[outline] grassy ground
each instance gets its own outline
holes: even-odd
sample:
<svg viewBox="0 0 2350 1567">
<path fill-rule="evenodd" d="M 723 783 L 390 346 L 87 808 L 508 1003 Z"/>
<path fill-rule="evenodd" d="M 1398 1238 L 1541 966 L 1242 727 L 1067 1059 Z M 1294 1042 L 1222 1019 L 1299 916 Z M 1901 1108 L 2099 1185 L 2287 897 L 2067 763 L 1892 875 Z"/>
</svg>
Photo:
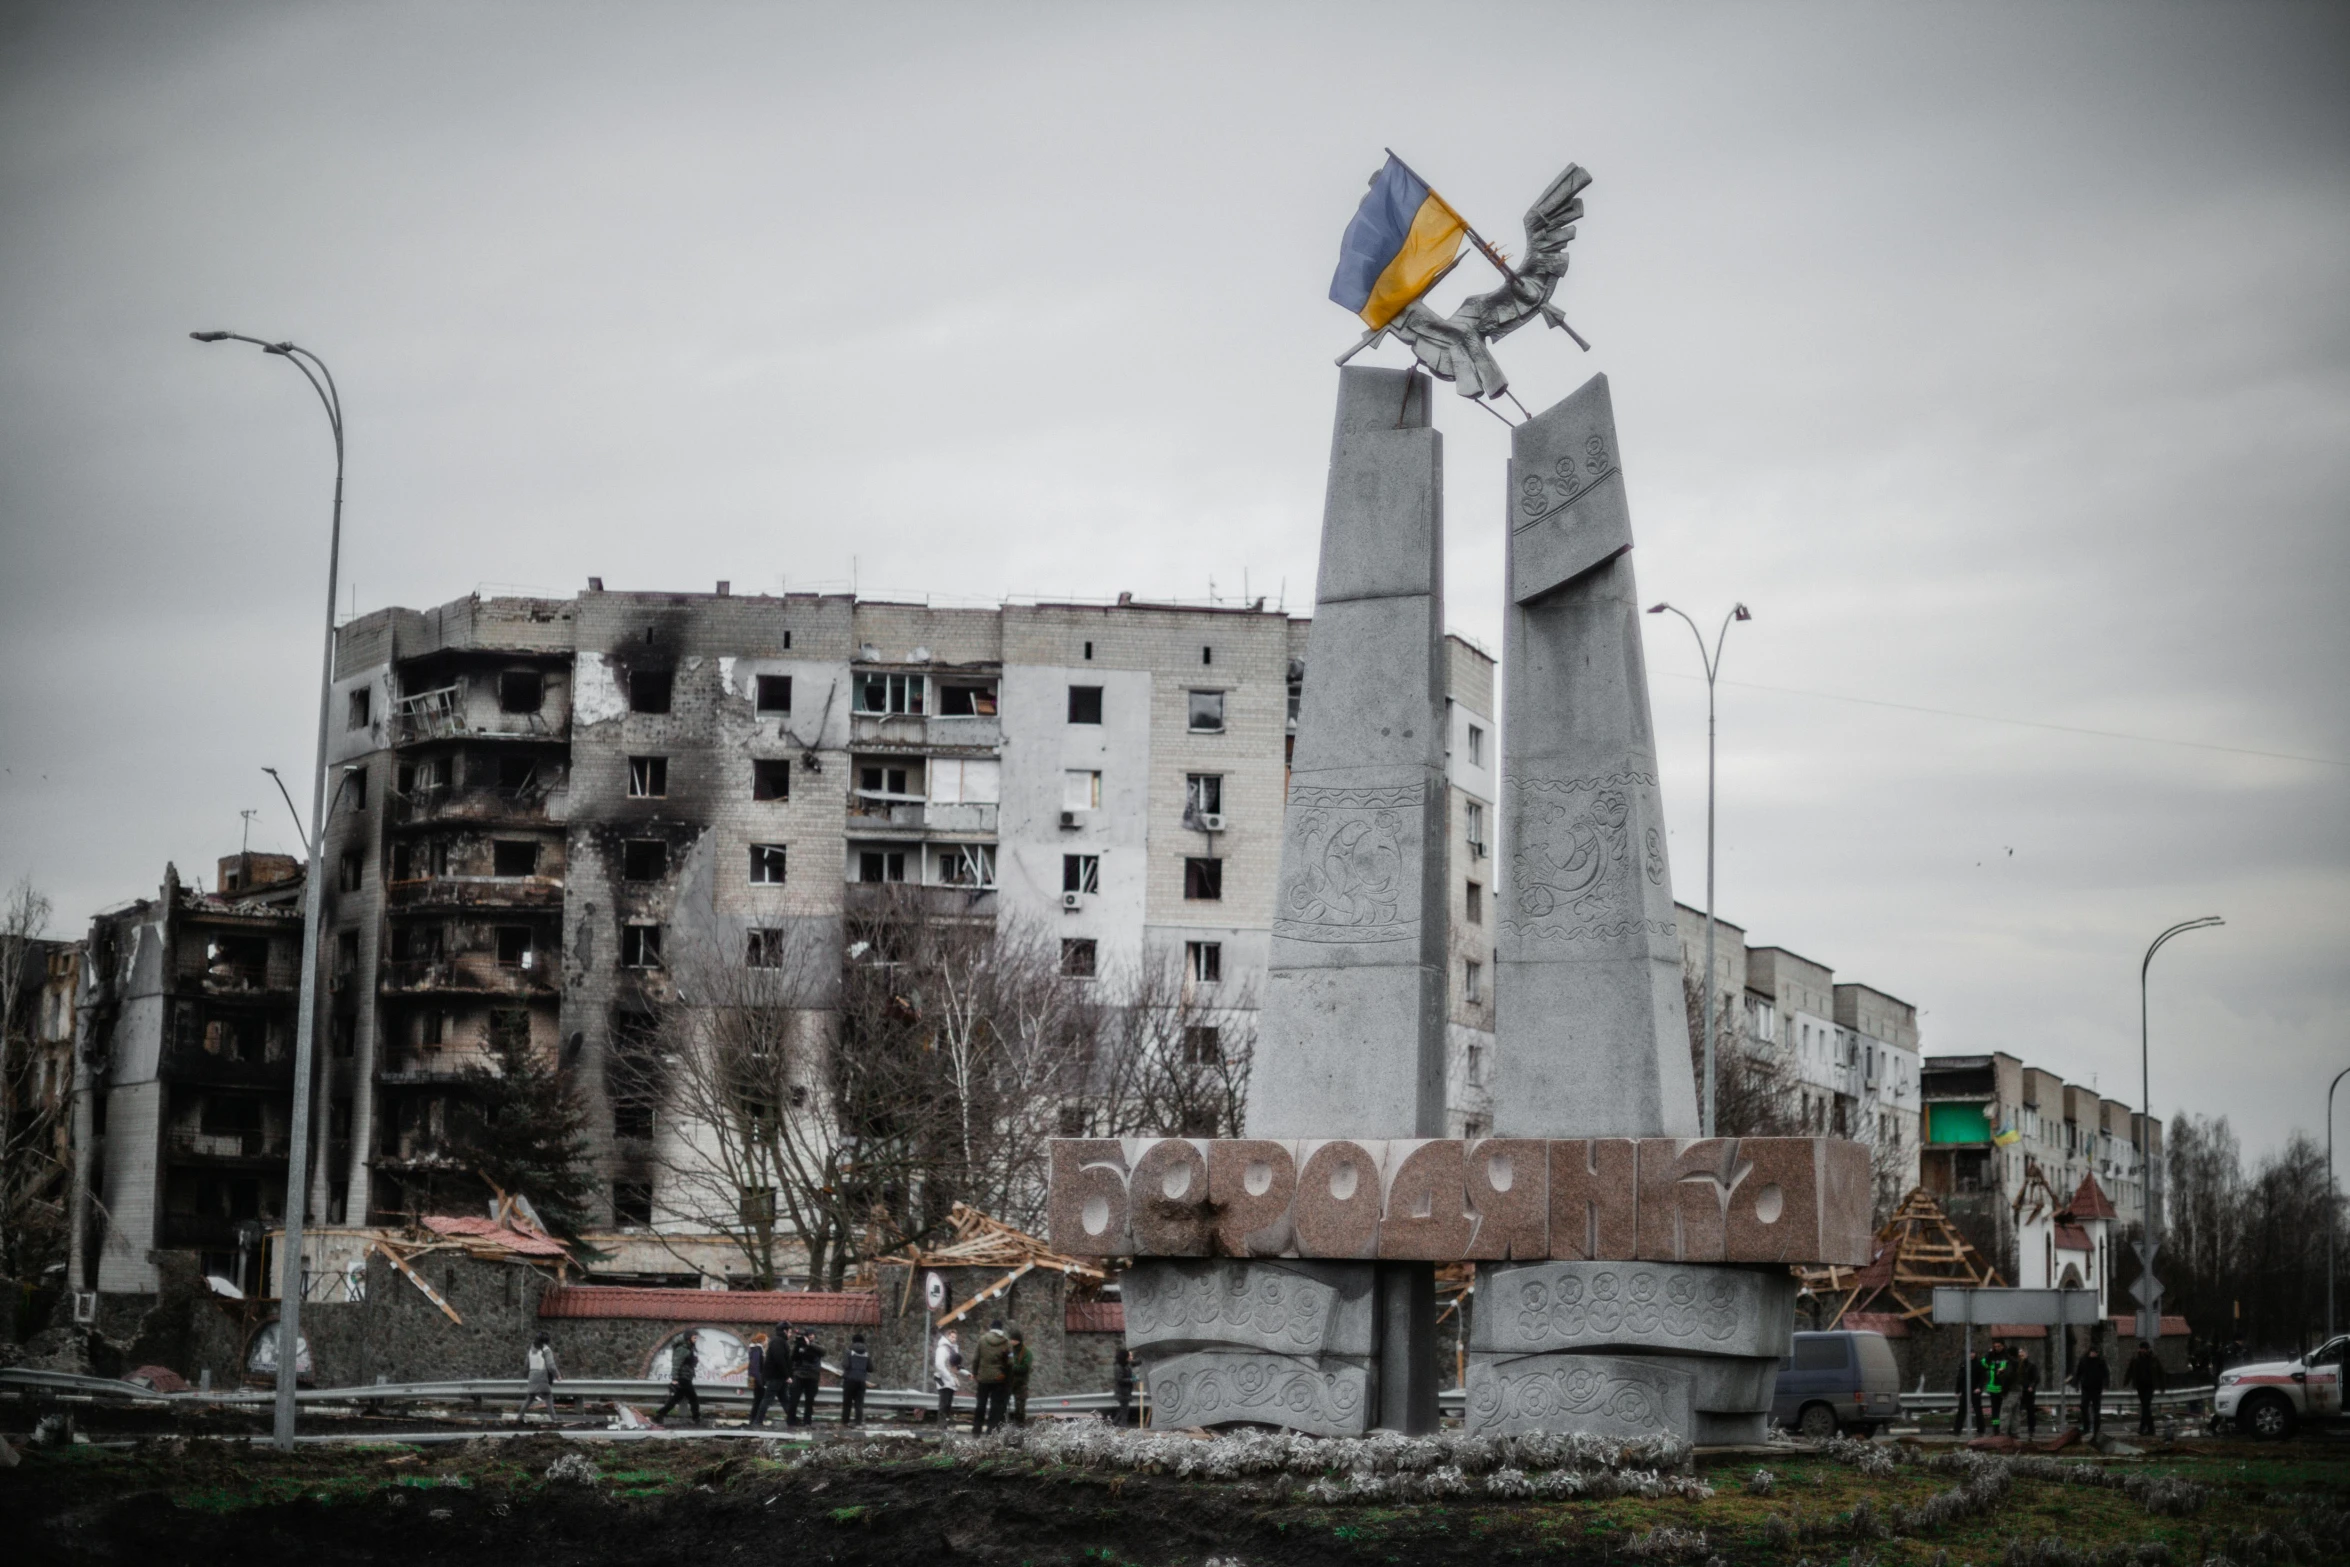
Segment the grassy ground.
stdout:
<svg viewBox="0 0 2350 1567">
<path fill-rule="evenodd" d="M 2317 1439 L 2291 1444 L 2210 1443 L 2123 1461 L 2034 1459 L 2023 1464 L 1917 1455 L 1876 1474 L 1821 1454 L 1700 1463 L 1711 1497 L 1537 1501 L 1475 1496 L 1403 1503 L 1309 1501 L 1291 1474 L 1221 1482 L 1040 1464 L 1020 1455 L 909 1442 L 901 1459 L 817 1467 L 798 1464 L 794 1450 L 736 1442 L 576 1443 L 539 1437 L 433 1446 L 308 1447 L 292 1454 L 206 1440 L 33 1450 L 0 1480 L 0 1553 L 17 1562 L 413 1561 L 553 1564 L 711 1562 L 776 1555 L 838 1563 L 988 1562 L 1050 1564 L 1639 1562 L 2070 1567 L 2077 1563 L 2350 1562 L 2350 1444 Z M 593 1477 L 549 1479 L 549 1466 L 585 1459 Z"/>
</svg>

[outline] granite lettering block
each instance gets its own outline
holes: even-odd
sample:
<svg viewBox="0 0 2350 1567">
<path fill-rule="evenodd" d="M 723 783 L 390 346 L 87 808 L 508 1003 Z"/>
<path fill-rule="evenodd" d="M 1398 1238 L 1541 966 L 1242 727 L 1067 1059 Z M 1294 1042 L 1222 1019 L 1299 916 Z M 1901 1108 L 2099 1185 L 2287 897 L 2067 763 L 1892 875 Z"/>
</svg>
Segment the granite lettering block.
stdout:
<svg viewBox="0 0 2350 1567">
<path fill-rule="evenodd" d="M 1054 1139 L 1050 1146 L 1048 1224 L 1050 1244 L 1066 1256 L 1110 1256 L 1130 1254 L 1136 1249 L 1129 1223 L 1127 1171 L 1121 1144 L 1115 1139 Z"/>
<path fill-rule="evenodd" d="M 1377 1256 L 1377 1241 L 1384 1196 L 1379 1160 L 1368 1148 L 1354 1141 L 1336 1140 L 1313 1146 L 1300 1173 L 1292 1218 L 1300 1254 L 1313 1257 L 1368 1258 Z"/>
<path fill-rule="evenodd" d="M 1550 1142 L 1549 1177 L 1550 1209 L 1549 1240 L 1552 1256 L 1572 1260 L 1627 1260 L 1637 1253 L 1640 1237 L 1638 1221 L 1638 1144 L 1630 1138 L 1561 1139 Z"/>
<path fill-rule="evenodd" d="M 1725 1259 L 1726 1201 L 1736 1174 L 1736 1139 L 1642 1139 L 1638 1159 L 1639 1256 L 1646 1258 L 1715 1262 Z"/>
<path fill-rule="evenodd" d="M 1538 1139 L 1487 1138 L 1467 1143 L 1463 1153 L 1464 1189 L 1476 1223 L 1464 1256 L 1482 1260 L 1539 1260 L 1547 1257 L 1550 1214 L 1548 1147 Z"/>
<path fill-rule="evenodd" d="M 1272 1140 L 1217 1139 L 1208 1143 L 1208 1191 L 1213 1212 L 1215 1252 L 1228 1257 L 1279 1256 L 1292 1248 L 1294 1237 L 1290 1214 L 1298 1179 L 1290 1145 Z"/>
<path fill-rule="evenodd" d="M 1464 1144 L 1457 1140 L 1432 1140 L 1416 1143 L 1390 1143 L 1390 1157 L 1401 1156 L 1390 1177 L 1378 1237 L 1378 1256 L 1389 1259 L 1450 1262 L 1466 1256 L 1475 1224 L 1467 1206 L 1463 1167 Z"/>
<path fill-rule="evenodd" d="M 1129 1216 L 1138 1254 L 1177 1257 L 1204 1256 L 1210 1253 L 1209 1176 L 1206 1156 L 1201 1146 L 1188 1139 L 1169 1138 L 1152 1141 L 1135 1162 L 1129 1184 Z"/>
<path fill-rule="evenodd" d="M 1742 1167 L 1728 1199 L 1724 1253 L 1742 1260 L 1809 1261 L 1820 1249 L 1823 1163 L 1807 1138 L 1746 1138 L 1737 1142 L 1737 1154 Z"/>
</svg>

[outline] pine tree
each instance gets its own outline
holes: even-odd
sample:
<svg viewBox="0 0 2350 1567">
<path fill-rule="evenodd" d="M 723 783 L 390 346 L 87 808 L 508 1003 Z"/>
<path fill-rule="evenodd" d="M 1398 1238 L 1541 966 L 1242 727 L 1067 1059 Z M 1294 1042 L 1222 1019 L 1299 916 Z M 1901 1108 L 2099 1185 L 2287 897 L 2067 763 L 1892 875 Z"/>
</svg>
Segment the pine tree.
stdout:
<svg viewBox="0 0 2350 1567">
<path fill-rule="evenodd" d="M 503 1009 L 492 1016 L 488 1032 L 491 1062 L 468 1069 L 470 1103 L 455 1140 L 457 1159 L 499 1190 L 526 1197 L 549 1233 L 572 1243 L 592 1216 L 594 1193 L 585 1128 L 586 1112 L 564 1078 L 530 1045 L 528 1013 Z"/>
</svg>

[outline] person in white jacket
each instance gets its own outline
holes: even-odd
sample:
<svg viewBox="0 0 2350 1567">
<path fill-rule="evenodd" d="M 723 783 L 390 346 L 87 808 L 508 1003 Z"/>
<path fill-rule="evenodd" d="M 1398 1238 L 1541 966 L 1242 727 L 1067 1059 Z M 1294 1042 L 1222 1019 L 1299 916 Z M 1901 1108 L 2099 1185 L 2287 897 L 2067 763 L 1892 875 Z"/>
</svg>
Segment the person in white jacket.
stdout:
<svg viewBox="0 0 2350 1567">
<path fill-rule="evenodd" d="M 943 1431 L 951 1422 L 954 1398 L 961 1372 L 962 1359 L 955 1329 L 949 1328 L 942 1332 L 935 1343 L 933 1357 L 934 1384 L 937 1392 L 939 1420 Z"/>
<path fill-rule="evenodd" d="M 557 1372 L 557 1365 L 549 1334 L 543 1331 L 538 1333 L 526 1356 L 526 1394 L 517 1419 L 527 1419 L 533 1403 L 544 1399 L 548 1420 L 556 1419 L 556 1413 L 552 1398 L 552 1388 Z"/>
</svg>

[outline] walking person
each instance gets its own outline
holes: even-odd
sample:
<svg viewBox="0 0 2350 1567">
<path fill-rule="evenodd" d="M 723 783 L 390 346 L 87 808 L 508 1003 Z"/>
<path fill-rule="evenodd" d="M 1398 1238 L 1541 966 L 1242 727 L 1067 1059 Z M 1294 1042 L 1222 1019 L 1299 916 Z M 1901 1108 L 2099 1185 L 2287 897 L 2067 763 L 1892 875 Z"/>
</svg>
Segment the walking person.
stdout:
<svg viewBox="0 0 2350 1567">
<path fill-rule="evenodd" d="M 1137 1423 L 1135 1411 L 1136 1366 L 1130 1349 L 1121 1344 L 1115 1352 L 1113 1363 L 1114 1424 L 1121 1427 L 1131 1426 Z"/>
<path fill-rule="evenodd" d="M 977 1437 L 1000 1426 L 1004 1418 L 1008 1397 L 1010 1339 L 1001 1319 L 994 1319 L 979 1340 L 974 1368 L 975 1402 L 972 1434 Z"/>
<path fill-rule="evenodd" d="M 766 1412 L 771 1400 L 770 1389 L 765 1377 L 765 1363 L 769 1342 L 768 1334 L 758 1333 L 752 1335 L 748 1345 L 746 1377 L 753 1394 L 751 1409 L 747 1425 L 753 1429 L 762 1428 Z"/>
<path fill-rule="evenodd" d="M 2155 1430 L 2153 1412 L 2154 1397 L 2162 1382 L 2163 1374 L 2150 1343 L 2141 1340 L 2125 1372 L 2125 1380 L 2137 1394 L 2140 1411 L 2138 1431 L 2141 1435 L 2153 1435 Z"/>
<path fill-rule="evenodd" d="M 2038 1368 L 2027 1351 L 2018 1350 L 2011 1371 L 2013 1388 L 2018 1401 L 2018 1411 L 2024 1422 L 2028 1439 L 2037 1439 L 2037 1406 L 2036 1399 L 2039 1382 Z"/>
<path fill-rule="evenodd" d="M 855 1333 L 841 1367 L 841 1422 L 844 1426 L 864 1423 L 864 1397 L 871 1370 L 871 1359 L 863 1333 Z"/>
<path fill-rule="evenodd" d="M 655 1424 L 665 1424 L 671 1411 L 681 1400 L 686 1403 L 693 1425 L 699 1427 L 702 1421 L 695 1379 L 698 1368 L 696 1334 L 690 1331 L 677 1341 L 672 1353 L 672 1373 L 668 1399 L 654 1417 Z"/>
<path fill-rule="evenodd" d="M 547 1417 L 551 1423 L 557 1417 L 552 1396 L 553 1383 L 557 1375 L 557 1365 L 549 1333 L 541 1331 L 536 1336 L 526 1355 L 526 1393 L 518 1415 L 518 1421 L 527 1419 L 534 1402 L 544 1399 Z"/>
<path fill-rule="evenodd" d="M 2082 1424 L 2086 1436 L 2093 1441 L 2101 1435 L 2103 1399 L 2108 1385 L 2110 1369 L 2096 1343 L 2092 1341 L 2075 1367 L 2071 1380 L 2080 1390 L 2082 1401 Z"/>
<path fill-rule="evenodd" d="M 759 1392 L 762 1419 L 766 1408 L 781 1407 L 788 1427 L 791 1415 L 791 1347 L 794 1331 L 788 1323 L 778 1323 L 767 1337 L 760 1368 L 761 1384 Z"/>
<path fill-rule="evenodd" d="M 1008 1384 L 1011 1400 L 1011 1423 L 1017 1426 L 1026 1426 L 1026 1407 L 1034 1361 L 1033 1351 L 1026 1345 L 1023 1333 L 1017 1327 L 1010 1331 L 1010 1347 L 1008 1359 Z"/>
<path fill-rule="evenodd" d="M 962 1358 L 955 1329 L 949 1328 L 941 1332 L 934 1346 L 932 1372 L 937 1398 L 937 1417 L 943 1433 L 951 1421 L 955 1394 L 961 1372 Z"/>
<path fill-rule="evenodd" d="M 816 1403 L 823 1367 L 822 1350 L 811 1334 L 802 1332 L 794 1343 L 792 1355 L 793 1401 L 797 1425 L 812 1428 Z"/>
</svg>

